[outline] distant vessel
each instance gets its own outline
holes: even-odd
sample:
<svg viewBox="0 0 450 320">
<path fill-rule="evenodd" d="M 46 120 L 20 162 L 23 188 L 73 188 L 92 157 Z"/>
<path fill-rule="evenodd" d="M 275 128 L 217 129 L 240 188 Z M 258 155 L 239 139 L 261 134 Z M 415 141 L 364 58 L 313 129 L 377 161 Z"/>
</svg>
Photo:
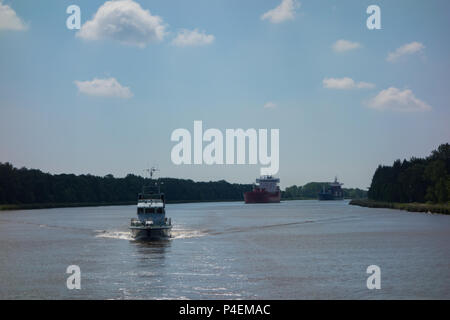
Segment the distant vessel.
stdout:
<svg viewBox="0 0 450 320">
<path fill-rule="evenodd" d="M 277 185 L 280 181 L 280 179 L 269 176 L 262 176 L 258 179 L 256 179 L 256 184 L 253 189 L 254 190 L 244 193 L 244 197 L 245 203 L 279 203 L 281 198 L 281 194 L 279 186 Z"/>
<path fill-rule="evenodd" d="M 153 240 L 166 239 L 171 237 L 171 232 L 172 226 L 170 218 L 166 218 L 165 213 L 165 198 L 164 193 L 161 193 L 159 185 L 157 184 L 153 186 L 144 186 L 141 193 L 138 194 L 137 213 L 137 219 L 135 218 L 131 219 L 130 228 L 132 236 L 135 240 Z M 154 167 L 148 170 L 150 174 L 150 178 L 151 180 L 156 169 Z"/>
<path fill-rule="evenodd" d="M 328 184 L 328 187 L 323 187 L 323 191 L 318 194 L 318 199 L 321 200 L 343 200 L 344 196 L 343 191 L 341 187 L 343 184 L 338 182 L 337 178 L 336 176 L 334 182 Z"/>
</svg>

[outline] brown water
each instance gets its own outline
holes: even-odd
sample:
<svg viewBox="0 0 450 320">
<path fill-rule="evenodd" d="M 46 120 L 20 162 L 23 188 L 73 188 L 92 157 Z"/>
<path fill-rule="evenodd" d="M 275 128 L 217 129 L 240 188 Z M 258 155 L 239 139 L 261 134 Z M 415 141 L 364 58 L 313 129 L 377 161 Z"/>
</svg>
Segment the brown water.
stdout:
<svg viewBox="0 0 450 320">
<path fill-rule="evenodd" d="M 290 201 L 279 204 L 261 205 L 246 205 L 242 203 L 204 203 L 167 205 L 167 215 L 174 223 L 174 238 L 168 241 L 151 243 L 137 243 L 131 240 L 128 230 L 129 219 L 135 216 L 135 206 L 50 209 L 7 212 L 0 213 L 0 298 L 9 299 L 268 299 L 450 299 L 450 216 L 413 213 L 384 209 L 374 209 L 349 206 L 347 202 Z M 75 264 L 81 268 L 81 290 L 68 290 L 66 286 L 66 267 Z M 366 267 L 374 264 L 381 268 L 381 290 L 369 290 L 366 286 Z"/>
</svg>

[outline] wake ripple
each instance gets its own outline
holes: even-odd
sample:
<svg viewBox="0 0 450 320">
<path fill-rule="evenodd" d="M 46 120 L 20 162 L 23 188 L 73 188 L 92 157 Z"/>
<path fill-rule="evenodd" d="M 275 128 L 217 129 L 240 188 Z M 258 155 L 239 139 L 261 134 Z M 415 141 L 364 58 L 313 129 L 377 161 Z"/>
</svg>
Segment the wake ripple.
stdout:
<svg viewBox="0 0 450 320">
<path fill-rule="evenodd" d="M 99 238 L 109 238 L 114 239 L 129 240 L 133 240 L 131 233 L 132 232 L 126 231 L 113 231 L 99 230 L 97 235 L 94 237 Z"/>
<path fill-rule="evenodd" d="M 105 230 L 95 230 L 96 234 L 95 238 L 108 238 L 113 239 L 130 240 L 134 240 L 132 236 L 130 231 Z M 196 238 L 208 235 L 206 231 L 201 230 L 183 229 L 176 229 L 176 228 L 172 230 L 172 235 L 171 239 L 183 239 Z"/>
</svg>

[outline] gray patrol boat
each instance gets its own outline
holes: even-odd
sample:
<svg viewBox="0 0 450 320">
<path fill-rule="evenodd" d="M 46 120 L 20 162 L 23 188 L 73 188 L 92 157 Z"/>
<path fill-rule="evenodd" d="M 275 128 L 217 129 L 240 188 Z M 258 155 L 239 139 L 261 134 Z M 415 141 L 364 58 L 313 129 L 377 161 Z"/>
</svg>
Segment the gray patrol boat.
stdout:
<svg viewBox="0 0 450 320">
<path fill-rule="evenodd" d="M 171 237 L 172 224 L 170 218 L 166 218 L 165 211 L 165 198 L 164 193 L 161 193 L 159 184 L 157 183 L 152 186 L 144 186 L 141 193 L 138 194 L 137 213 L 137 218 L 131 219 L 130 228 L 132 236 L 135 240 L 145 241 L 150 240 L 163 240 Z M 150 174 L 150 179 L 152 182 L 153 173 L 157 170 L 154 168 L 147 170 Z"/>
</svg>

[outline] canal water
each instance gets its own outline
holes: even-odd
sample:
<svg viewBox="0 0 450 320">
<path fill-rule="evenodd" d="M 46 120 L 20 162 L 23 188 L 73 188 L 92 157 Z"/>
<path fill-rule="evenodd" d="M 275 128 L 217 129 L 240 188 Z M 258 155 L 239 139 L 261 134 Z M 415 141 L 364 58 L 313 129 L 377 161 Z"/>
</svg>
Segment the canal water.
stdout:
<svg viewBox="0 0 450 320">
<path fill-rule="evenodd" d="M 173 238 L 167 241 L 141 243 L 133 241 L 128 230 L 129 220 L 135 216 L 135 206 L 120 206 L 9 211 L 0 213 L 0 299 L 450 299 L 450 216 L 415 213 L 386 209 L 363 208 L 349 205 L 347 201 L 289 201 L 278 204 L 209 203 L 167 204 L 167 215 L 174 223 Z M 81 290 L 69 290 L 65 283 L 70 275 L 65 272 L 69 265 L 78 265 L 81 271 Z M 366 283 L 369 276 L 366 272 L 369 265 L 377 265 L 381 271 L 381 289 L 368 290 Z"/>
</svg>

